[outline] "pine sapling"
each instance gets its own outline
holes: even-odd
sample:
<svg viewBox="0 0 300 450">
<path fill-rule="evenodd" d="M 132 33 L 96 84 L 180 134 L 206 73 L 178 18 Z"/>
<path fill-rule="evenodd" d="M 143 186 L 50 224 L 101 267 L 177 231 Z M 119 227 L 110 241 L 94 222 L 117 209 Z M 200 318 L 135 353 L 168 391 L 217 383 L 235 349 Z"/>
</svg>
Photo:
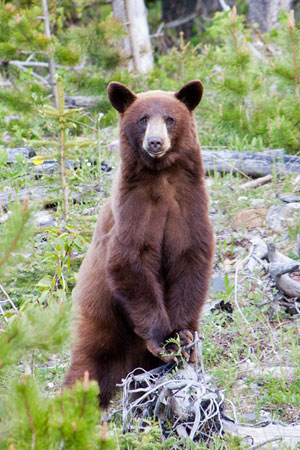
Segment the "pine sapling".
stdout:
<svg viewBox="0 0 300 450">
<path fill-rule="evenodd" d="M 74 140 L 67 139 L 67 135 L 70 129 L 74 127 L 74 123 L 68 121 L 69 117 L 81 112 L 82 108 L 76 109 L 65 109 L 64 104 L 64 91 L 62 78 L 57 75 L 57 100 L 58 106 L 55 108 L 49 105 L 44 105 L 43 111 L 40 112 L 45 116 L 53 120 L 57 127 L 56 140 L 39 140 L 29 141 L 31 146 L 41 146 L 57 148 L 58 150 L 58 155 L 60 162 L 60 175 L 62 191 L 63 194 L 64 218 L 67 222 L 69 213 L 68 194 L 69 189 L 67 179 L 65 167 L 66 155 L 68 149 L 75 148 L 81 148 L 90 146 L 95 144 L 91 140 L 83 138 L 83 139 L 78 138 Z M 37 156 L 36 160 L 43 162 L 43 156 Z"/>
</svg>

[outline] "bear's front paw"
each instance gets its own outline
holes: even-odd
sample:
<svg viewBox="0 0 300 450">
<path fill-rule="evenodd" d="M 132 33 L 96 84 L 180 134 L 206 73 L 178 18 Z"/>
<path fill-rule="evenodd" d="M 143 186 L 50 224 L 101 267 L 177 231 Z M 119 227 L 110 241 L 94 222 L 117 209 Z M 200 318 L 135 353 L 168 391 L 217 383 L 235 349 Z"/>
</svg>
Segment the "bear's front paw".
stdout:
<svg viewBox="0 0 300 450">
<path fill-rule="evenodd" d="M 190 362 L 194 363 L 196 359 L 195 349 L 195 345 L 188 349 L 186 347 L 190 346 L 194 341 L 195 339 L 195 332 L 188 330 L 180 330 L 178 333 L 180 340 L 180 344 L 182 349 L 182 353 L 186 360 Z"/>
<path fill-rule="evenodd" d="M 152 341 L 151 341 L 147 343 L 147 348 L 152 354 L 160 359 L 166 363 L 172 362 L 176 361 L 176 365 L 178 363 L 178 359 L 176 357 L 175 352 L 170 352 L 168 348 L 166 351 L 166 347 Z"/>
<path fill-rule="evenodd" d="M 187 330 L 179 330 L 181 331 L 174 332 L 171 337 L 172 338 L 167 341 L 171 341 L 165 345 L 165 353 L 171 353 L 177 357 L 184 357 L 185 360 L 189 362 L 195 362 L 195 350 L 194 346 L 190 348 L 188 348 L 194 341 L 194 332 Z"/>
</svg>

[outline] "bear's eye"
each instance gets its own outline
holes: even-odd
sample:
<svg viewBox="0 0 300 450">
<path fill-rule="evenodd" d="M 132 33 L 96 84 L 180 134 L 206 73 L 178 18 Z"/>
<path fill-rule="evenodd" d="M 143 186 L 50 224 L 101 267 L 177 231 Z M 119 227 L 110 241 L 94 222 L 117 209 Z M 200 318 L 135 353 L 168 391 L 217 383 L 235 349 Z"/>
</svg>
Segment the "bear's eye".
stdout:
<svg viewBox="0 0 300 450">
<path fill-rule="evenodd" d="M 139 119 L 138 123 L 141 125 L 146 125 L 148 121 L 148 117 L 146 116 L 144 116 L 140 119 Z"/>
<path fill-rule="evenodd" d="M 173 125 L 175 123 L 174 119 L 170 116 L 169 115 L 166 119 L 166 124 L 169 125 Z"/>
</svg>

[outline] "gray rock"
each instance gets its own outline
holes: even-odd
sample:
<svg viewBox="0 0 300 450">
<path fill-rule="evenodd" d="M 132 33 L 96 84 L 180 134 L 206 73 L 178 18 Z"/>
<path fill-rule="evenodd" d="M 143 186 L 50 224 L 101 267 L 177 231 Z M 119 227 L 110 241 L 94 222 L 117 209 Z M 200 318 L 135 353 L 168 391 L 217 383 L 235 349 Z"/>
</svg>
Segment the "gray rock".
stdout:
<svg viewBox="0 0 300 450">
<path fill-rule="evenodd" d="M 267 217 L 266 215 L 265 225 L 275 231 L 280 233 L 287 232 L 289 226 L 295 227 L 299 223 L 300 211 L 300 203 L 287 203 L 287 204 L 276 206 L 271 207 L 268 212 Z"/>
<path fill-rule="evenodd" d="M 259 198 L 254 198 L 252 199 L 251 200 L 251 205 L 256 206 L 261 206 L 265 205 L 266 202 L 265 199 Z"/>
<path fill-rule="evenodd" d="M 45 160 L 42 164 L 36 165 L 32 165 L 31 171 L 35 174 L 39 175 L 48 174 L 52 175 L 52 174 L 61 172 L 60 171 L 60 164 L 58 161 L 52 160 Z M 65 168 L 70 170 L 76 167 L 76 163 L 67 158 L 65 161 Z"/>
<path fill-rule="evenodd" d="M 225 280 L 225 276 L 222 275 L 220 276 L 215 277 L 211 280 L 210 291 L 213 296 L 220 292 L 225 292 L 226 290 Z"/>
<path fill-rule="evenodd" d="M 300 202 L 300 196 L 293 194 L 278 194 L 277 198 L 286 203 L 289 203 Z"/>
<path fill-rule="evenodd" d="M 55 227 L 57 224 L 53 216 L 45 211 L 41 211 L 36 213 L 34 218 L 34 222 L 37 227 L 42 228 Z"/>
<path fill-rule="evenodd" d="M 35 150 L 31 148 L 27 147 L 22 147 L 20 148 L 8 148 L 6 149 L 8 157 L 7 162 L 7 164 L 11 164 L 16 162 L 19 155 L 22 155 L 23 157 L 22 161 L 34 157 L 36 154 Z"/>
<path fill-rule="evenodd" d="M 27 189 L 20 189 L 17 193 L 15 190 L 11 190 L 3 192 L 0 192 L 0 205 L 1 205 L 5 208 L 7 207 L 9 202 L 13 202 L 17 196 L 19 200 L 19 201 L 23 201 L 27 196 L 30 200 L 43 200 L 50 189 L 49 186 L 34 186 L 34 187 Z"/>
</svg>

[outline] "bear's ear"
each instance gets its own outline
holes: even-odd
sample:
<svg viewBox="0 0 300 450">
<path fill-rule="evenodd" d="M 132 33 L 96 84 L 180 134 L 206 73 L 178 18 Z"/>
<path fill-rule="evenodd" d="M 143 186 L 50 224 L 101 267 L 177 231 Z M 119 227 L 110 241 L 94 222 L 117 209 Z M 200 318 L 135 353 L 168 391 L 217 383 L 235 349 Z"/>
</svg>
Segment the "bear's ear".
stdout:
<svg viewBox="0 0 300 450">
<path fill-rule="evenodd" d="M 137 99 L 136 95 L 132 92 L 124 85 L 120 83 L 116 82 L 111 82 L 108 86 L 108 95 L 110 102 L 115 109 L 120 113 L 124 113 L 129 106 Z"/>
<path fill-rule="evenodd" d="M 175 97 L 181 101 L 187 106 L 190 111 L 194 110 L 201 100 L 203 91 L 203 87 L 202 83 L 198 80 L 194 80 L 189 82 L 185 85 L 177 92 L 175 93 Z"/>
</svg>

